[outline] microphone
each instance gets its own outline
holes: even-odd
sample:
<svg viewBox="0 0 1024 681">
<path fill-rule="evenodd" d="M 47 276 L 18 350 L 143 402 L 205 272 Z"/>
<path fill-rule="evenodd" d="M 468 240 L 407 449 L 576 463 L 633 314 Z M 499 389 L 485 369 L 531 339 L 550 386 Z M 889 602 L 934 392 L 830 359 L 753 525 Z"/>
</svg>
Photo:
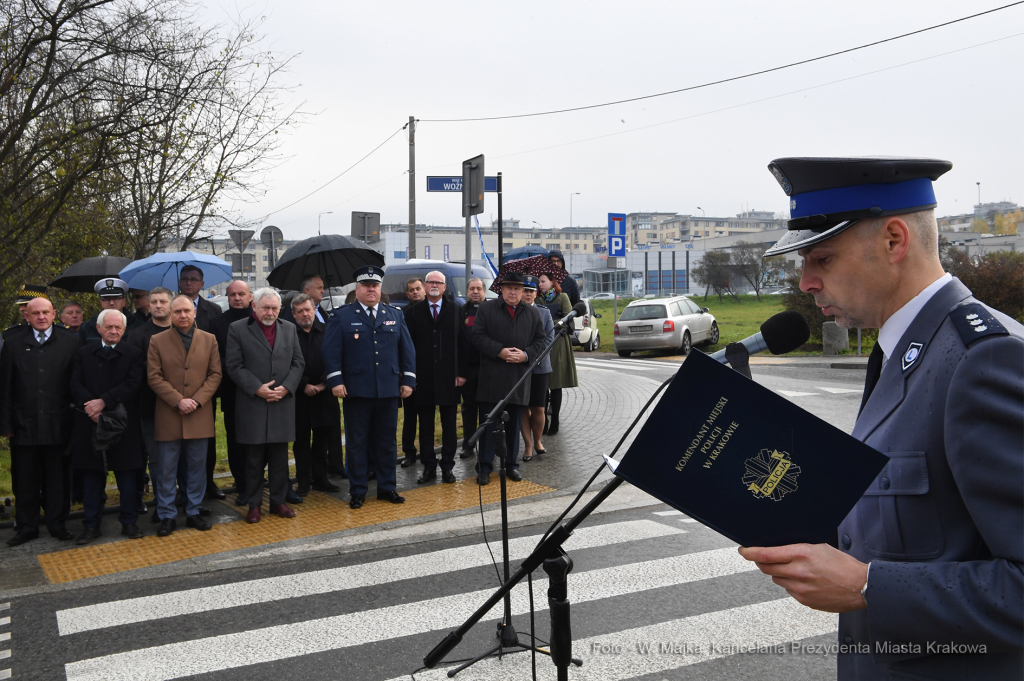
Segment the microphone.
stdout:
<svg viewBox="0 0 1024 681">
<path fill-rule="evenodd" d="M 810 329 L 806 320 L 798 311 L 788 310 L 775 315 L 761 325 L 759 332 L 745 339 L 740 341 L 750 355 L 768 350 L 774 355 L 784 354 L 797 349 L 809 339 Z M 727 362 L 725 348 L 710 355 L 711 358 L 723 364 Z"/>
<path fill-rule="evenodd" d="M 585 302 L 579 302 L 573 307 L 572 311 L 563 318 L 556 322 L 553 329 L 557 332 L 572 321 L 576 316 L 582 316 L 587 314 L 587 307 Z"/>
</svg>

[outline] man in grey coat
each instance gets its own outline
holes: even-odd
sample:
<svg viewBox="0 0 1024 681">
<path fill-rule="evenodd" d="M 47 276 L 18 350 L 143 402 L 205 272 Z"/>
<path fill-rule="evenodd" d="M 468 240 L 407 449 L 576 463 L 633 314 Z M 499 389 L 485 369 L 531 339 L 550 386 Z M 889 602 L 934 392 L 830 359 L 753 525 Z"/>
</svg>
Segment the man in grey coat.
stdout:
<svg viewBox="0 0 1024 681">
<path fill-rule="evenodd" d="M 295 440 L 295 394 L 303 375 L 304 361 L 294 325 L 278 318 L 281 308 L 281 297 L 273 288 L 265 288 L 255 291 L 253 298 L 253 317 L 233 322 L 228 328 L 226 358 L 226 371 L 236 385 L 235 419 L 238 443 L 246 446 L 246 489 L 249 495 L 249 511 L 246 518 L 249 523 L 260 522 L 263 487 L 263 471 L 267 466 L 270 491 L 270 512 L 286 518 L 295 517 L 295 512 L 284 503 L 289 484 L 288 473 L 288 444 Z"/>
<path fill-rule="evenodd" d="M 839 326 L 881 329 L 871 356 L 861 411 L 852 434 L 891 459 L 838 529 L 836 547 L 825 544 L 740 549 L 744 555 L 805 606 L 839 614 L 838 669 L 839 679 L 1020 679 L 1024 671 L 1024 326 L 974 299 L 962 282 L 943 272 L 938 253 L 932 181 L 952 167 L 949 162 L 929 159 L 795 159 L 776 159 L 769 167 L 791 198 L 790 232 L 765 255 L 798 250 L 805 260 L 800 285 Z"/>
</svg>

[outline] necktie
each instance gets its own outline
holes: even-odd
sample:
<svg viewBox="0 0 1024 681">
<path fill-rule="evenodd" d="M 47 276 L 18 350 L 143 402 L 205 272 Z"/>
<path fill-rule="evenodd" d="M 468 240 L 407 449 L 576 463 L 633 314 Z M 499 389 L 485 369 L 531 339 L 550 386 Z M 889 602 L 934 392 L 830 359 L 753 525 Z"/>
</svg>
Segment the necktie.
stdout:
<svg viewBox="0 0 1024 681">
<path fill-rule="evenodd" d="M 514 319 L 516 311 L 516 307 L 512 306 L 508 306 L 509 312 L 511 318 Z"/>
<path fill-rule="evenodd" d="M 104 345 L 104 355 L 105 357 L 109 357 L 112 348 L 108 345 Z"/>
<path fill-rule="evenodd" d="M 860 408 L 858 415 L 862 412 L 867 402 L 879 379 L 883 364 L 884 354 L 880 344 L 876 342 L 875 346 L 869 357 L 867 368 L 867 373 L 864 391 Z"/>
<path fill-rule="evenodd" d="M 45 333 L 43 332 L 38 332 L 37 335 L 37 342 L 40 346 L 44 343 L 45 339 Z"/>
<path fill-rule="evenodd" d="M 371 328 L 375 326 L 375 316 L 374 309 L 373 307 L 369 307 L 367 311 L 369 315 L 370 323 Z"/>
<path fill-rule="evenodd" d="M 436 321 L 438 317 L 438 313 L 437 304 L 431 304 L 433 316 L 434 321 Z"/>
</svg>

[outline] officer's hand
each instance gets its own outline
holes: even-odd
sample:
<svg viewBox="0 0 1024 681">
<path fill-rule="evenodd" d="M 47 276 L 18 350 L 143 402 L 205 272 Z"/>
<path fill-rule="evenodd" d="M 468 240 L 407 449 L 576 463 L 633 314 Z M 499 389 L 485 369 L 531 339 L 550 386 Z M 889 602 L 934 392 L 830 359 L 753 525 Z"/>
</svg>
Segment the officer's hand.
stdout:
<svg viewBox="0 0 1024 681">
<path fill-rule="evenodd" d="M 269 387 L 273 385 L 274 381 L 270 381 L 260 386 L 256 392 L 256 396 L 262 399 L 269 401 L 273 401 L 274 391 Z"/>
<path fill-rule="evenodd" d="M 773 582 L 787 590 L 790 595 L 803 605 L 826 612 L 843 613 L 866 608 L 866 603 L 860 592 L 867 582 L 868 566 L 847 554 L 826 544 L 796 544 L 778 547 L 739 547 L 739 553 L 746 559 L 754 562 L 763 573 L 772 576 Z"/>
<path fill-rule="evenodd" d="M 342 398 L 347 397 L 347 392 L 346 387 L 342 384 L 332 388 L 332 393 L 335 397 Z"/>
<path fill-rule="evenodd" d="M 463 377 L 457 377 L 456 380 L 456 387 L 461 387 L 466 383 L 466 379 Z"/>
<path fill-rule="evenodd" d="M 304 389 L 304 394 L 311 397 L 316 395 L 319 391 L 318 387 L 312 384 L 307 384 Z"/>
<path fill-rule="evenodd" d="M 503 360 L 507 362 L 511 362 L 512 353 L 514 352 L 514 348 L 503 348 L 499 353 L 498 357 Z"/>
<path fill-rule="evenodd" d="M 400 387 L 400 395 L 402 399 L 408 398 L 413 392 L 413 387 L 404 385 Z"/>
<path fill-rule="evenodd" d="M 84 404 L 85 411 L 88 416 L 95 421 L 98 421 L 98 416 L 106 407 L 104 400 L 98 398 L 89 401 Z"/>
</svg>

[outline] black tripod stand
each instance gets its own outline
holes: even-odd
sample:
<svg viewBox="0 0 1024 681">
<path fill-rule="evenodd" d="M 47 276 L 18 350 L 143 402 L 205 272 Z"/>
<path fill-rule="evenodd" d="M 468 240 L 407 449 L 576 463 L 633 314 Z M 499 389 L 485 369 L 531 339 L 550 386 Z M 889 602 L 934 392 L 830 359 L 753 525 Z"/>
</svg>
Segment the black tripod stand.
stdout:
<svg viewBox="0 0 1024 681">
<path fill-rule="evenodd" d="M 495 407 L 468 441 L 468 446 L 474 446 L 483 435 L 490 424 L 494 424 L 493 436 L 495 457 L 499 462 L 501 525 L 504 578 L 506 584 L 510 579 L 506 469 L 507 450 L 505 440 L 505 429 L 509 416 L 505 409 L 509 401 L 523 383 L 531 376 L 533 368 L 548 355 L 556 342 L 567 332 L 571 325 L 565 323 L 555 334 L 553 341 L 531 362 L 523 376 L 506 396 Z M 497 624 L 496 636 L 498 640 L 495 646 L 446 673 L 450 678 L 481 660 L 494 655 L 500 657 L 511 652 L 530 650 L 555 657 L 553 644 L 551 652 L 520 642 L 512 622 L 510 588 L 503 596 L 503 617 Z M 578 666 L 582 666 L 582 660 L 571 659 Z M 513 428 L 520 427 L 517 423 L 508 425 Z M 552 610 L 552 621 L 554 621 L 554 610 Z"/>
</svg>

